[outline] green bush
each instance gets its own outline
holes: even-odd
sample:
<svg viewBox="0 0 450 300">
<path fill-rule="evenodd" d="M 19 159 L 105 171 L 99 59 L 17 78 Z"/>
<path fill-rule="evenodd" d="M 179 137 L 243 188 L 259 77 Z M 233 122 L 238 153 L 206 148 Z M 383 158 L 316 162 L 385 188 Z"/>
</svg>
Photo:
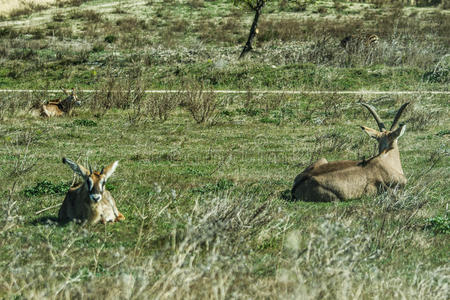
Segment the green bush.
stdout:
<svg viewBox="0 0 450 300">
<path fill-rule="evenodd" d="M 115 43 L 113 42 L 117 41 L 117 37 L 113 35 L 109 35 L 105 37 L 104 41 L 108 43 Z"/>
<path fill-rule="evenodd" d="M 202 194 L 226 190 L 234 186 L 234 182 L 232 180 L 226 179 L 221 179 L 215 184 L 207 184 L 201 187 L 193 189 L 193 192 Z"/>
<path fill-rule="evenodd" d="M 44 195 L 53 195 L 57 194 L 61 195 L 66 193 L 69 188 L 69 184 L 63 182 L 55 184 L 47 180 L 43 180 L 39 182 L 34 185 L 36 186 L 25 188 L 23 191 L 24 195 L 27 197 L 39 196 Z"/>
<path fill-rule="evenodd" d="M 77 126 L 94 127 L 98 126 L 97 125 L 97 123 L 95 121 L 86 119 L 77 119 L 73 121 L 73 124 Z"/>
<path fill-rule="evenodd" d="M 93 46 L 92 51 L 98 53 L 96 52 L 101 52 L 105 50 L 105 46 L 104 45 L 100 43 L 97 43 Z"/>
<path fill-rule="evenodd" d="M 450 233 L 450 224 L 448 216 L 444 216 L 437 216 L 427 219 L 425 228 L 432 231 L 437 234 L 441 233 L 442 234 L 446 234 Z"/>
</svg>

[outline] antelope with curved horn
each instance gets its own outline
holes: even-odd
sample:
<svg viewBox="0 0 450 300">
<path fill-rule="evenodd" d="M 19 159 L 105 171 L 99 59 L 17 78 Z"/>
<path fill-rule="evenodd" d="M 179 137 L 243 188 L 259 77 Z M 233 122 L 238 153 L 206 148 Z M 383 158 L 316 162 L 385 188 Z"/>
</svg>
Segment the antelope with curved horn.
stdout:
<svg viewBox="0 0 450 300">
<path fill-rule="evenodd" d="M 62 100 L 52 100 L 45 104 L 42 104 L 39 108 L 39 115 L 43 117 L 61 116 L 65 114 L 71 114 L 72 110 L 75 105 L 81 105 L 81 103 L 78 99 L 74 88 L 73 87 L 70 94 L 66 89 L 62 89 L 64 93 L 68 96 Z"/>
<path fill-rule="evenodd" d="M 113 222 L 124 220 L 125 218 L 117 209 L 115 201 L 108 190 L 106 190 L 105 184 L 107 180 L 114 172 L 118 164 L 118 160 L 103 169 L 99 172 L 93 172 L 91 168 L 87 169 L 81 165 L 74 162 L 66 158 L 63 158 L 63 163 L 67 164 L 74 172 L 83 178 L 83 182 L 72 186 L 67 193 L 63 203 L 59 211 L 59 218 L 60 222 L 67 222 L 72 221 L 83 222 L 87 222 L 91 224 Z"/>
<path fill-rule="evenodd" d="M 378 154 L 366 160 L 358 161 L 341 161 L 329 162 L 324 158 L 317 161 L 307 168 L 295 178 L 292 190 L 292 198 L 297 200 L 312 201 L 320 201 L 324 202 L 357 198 L 363 195 L 375 194 L 376 192 L 389 187 L 397 186 L 401 187 L 405 185 L 407 181 L 402 169 L 397 141 L 399 137 L 403 135 L 407 126 L 401 123 L 398 127 L 398 122 L 404 110 L 409 102 L 402 105 L 396 114 L 391 127 L 388 131 L 384 124 L 373 107 L 365 103 L 360 103 L 369 110 L 377 123 L 379 131 L 361 125 L 362 130 L 371 137 L 377 140 L 378 144 Z"/>
</svg>

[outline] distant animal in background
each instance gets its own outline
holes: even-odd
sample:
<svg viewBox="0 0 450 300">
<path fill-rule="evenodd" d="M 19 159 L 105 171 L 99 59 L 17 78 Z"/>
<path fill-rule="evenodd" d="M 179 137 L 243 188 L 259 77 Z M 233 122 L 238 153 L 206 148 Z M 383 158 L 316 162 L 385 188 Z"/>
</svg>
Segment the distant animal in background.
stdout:
<svg viewBox="0 0 450 300">
<path fill-rule="evenodd" d="M 117 209 L 115 201 L 105 186 L 107 180 L 114 172 L 118 165 L 118 160 L 108 166 L 103 168 L 100 172 L 93 172 L 91 168 L 87 169 L 81 165 L 74 162 L 66 158 L 63 158 L 63 163 L 68 165 L 74 172 L 82 177 L 83 181 L 70 187 L 60 208 L 58 217 L 60 222 L 67 222 L 74 221 L 83 223 L 86 222 L 90 224 L 113 222 L 124 220 L 125 218 Z"/>
<path fill-rule="evenodd" d="M 367 127 L 361 126 L 362 130 L 371 137 L 377 140 L 379 151 L 378 155 L 359 161 L 349 161 L 351 160 L 329 162 L 324 158 L 322 158 L 311 165 L 302 172 L 295 178 L 293 187 L 291 191 L 293 200 L 313 201 L 324 202 L 335 201 L 358 198 L 364 195 L 374 194 L 378 191 L 397 186 L 401 187 L 405 185 L 407 181 L 402 169 L 397 141 L 399 137 L 403 135 L 407 125 L 401 124 L 397 127 L 399 119 L 408 103 L 403 104 L 397 112 L 391 127 L 388 131 L 373 107 L 364 103 L 360 103 L 367 108 L 377 122 L 380 131 L 375 130 Z"/>
<path fill-rule="evenodd" d="M 350 52 L 355 52 L 360 49 L 365 48 L 373 48 L 377 46 L 379 42 L 379 38 L 377 35 L 373 34 L 352 34 L 354 35 L 349 35 L 345 37 L 340 41 L 340 45 L 345 49 Z"/>
<path fill-rule="evenodd" d="M 41 105 L 38 109 L 37 114 L 43 117 L 48 117 L 61 116 L 66 114 L 70 115 L 74 106 L 78 106 L 82 103 L 78 100 L 74 87 L 70 93 L 66 90 L 62 89 L 64 93 L 68 96 L 62 100 L 54 100 L 47 103 Z"/>
</svg>

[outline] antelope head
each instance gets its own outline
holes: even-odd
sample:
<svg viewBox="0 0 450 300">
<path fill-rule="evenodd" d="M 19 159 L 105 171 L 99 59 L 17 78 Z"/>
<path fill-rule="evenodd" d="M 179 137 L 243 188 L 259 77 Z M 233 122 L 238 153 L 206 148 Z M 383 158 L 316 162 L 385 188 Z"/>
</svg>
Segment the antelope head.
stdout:
<svg viewBox="0 0 450 300">
<path fill-rule="evenodd" d="M 87 169 L 81 165 L 74 162 L 66 158 L 63 158 L 63 163 L 67 164 L 75 173 L 81 176 L 84 180 L 84 186 L 88 192 L 89 198 L 93 203 L 98 203 L 102 199 L 105 189 L 105 185 L 107 180 L 114 172 L 118 165 L 118 161 L 113 162 L 113 163 L 106 167 L 102 168 L 101 172 L 93 172 L 91 168 Z"/>
<path fill-rule="evenodd" d="M 79 106 L 81 105 L 81 101 L 79 101 L 74 87 L 71 91 L 70 93 L 68 90 L 61 88 L 64 93 L 64 94 L 68 97 L 63 100 L 69 106 L 74 106 L 72 105 Z"/>
<path fill-rule="evenodd" d="M 365 103 L 360 104 L 367 108 L 374 118 L 378 125 L 379 131 L 365 126 L 361 126 L 362 130 L 372 138 L 376 139 L 378 143 L 379 154 L 386 152 L 394 148 L 397 148 L 397 142 L 398 138 L 402 136 L 406 129 L 406 125 L 401 123 L 398 127 L 398 122 L 404 110 L 409 103 L 409 101 L 400 107 L 396 114 L 393 122 L 389 130 L 387 130 L 384 124 L 374 108 L 370 105 Z"/>
</svg>

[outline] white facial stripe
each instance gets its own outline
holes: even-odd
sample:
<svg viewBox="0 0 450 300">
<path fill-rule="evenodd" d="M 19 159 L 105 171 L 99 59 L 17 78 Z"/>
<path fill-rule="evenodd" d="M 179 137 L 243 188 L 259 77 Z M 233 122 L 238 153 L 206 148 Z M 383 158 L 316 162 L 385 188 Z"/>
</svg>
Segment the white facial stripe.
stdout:
<svg viewBox="0 0 450 300">
<path fill-rule="evenodd" d="M 93 180 L 90 178 L 88 178 L 88 187 L 89 191 L 92 191 L 93 187 Z"/>
</svg>

